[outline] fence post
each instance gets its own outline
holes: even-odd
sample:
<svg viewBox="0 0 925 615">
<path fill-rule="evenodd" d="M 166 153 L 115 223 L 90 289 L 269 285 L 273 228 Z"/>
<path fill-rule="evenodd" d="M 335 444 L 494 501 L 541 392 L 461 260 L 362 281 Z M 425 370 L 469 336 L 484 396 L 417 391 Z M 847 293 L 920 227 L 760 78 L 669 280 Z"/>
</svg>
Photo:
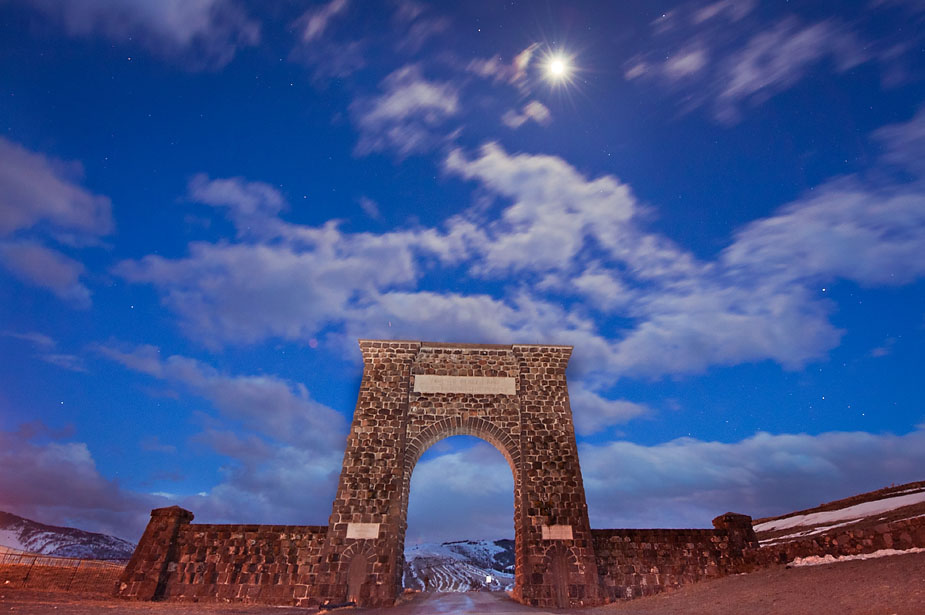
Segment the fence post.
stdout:
<svg viewBox="0 0 925 615">
<path fill-rule="evenodd" d="M 74 569 L 74 571 L 66 587 L 65 591 L 70 591 L 73 582 L 76 577 L 81 564 L 83 560 L 78 560 L 77 565 Z"/>
<path fill-rule="evenodd" d="M 34 567 L 37 557 L 33 555 L 32 561 L 23 579 L 22 587 L 25 588 L 33 567 Z"/>
</svg>

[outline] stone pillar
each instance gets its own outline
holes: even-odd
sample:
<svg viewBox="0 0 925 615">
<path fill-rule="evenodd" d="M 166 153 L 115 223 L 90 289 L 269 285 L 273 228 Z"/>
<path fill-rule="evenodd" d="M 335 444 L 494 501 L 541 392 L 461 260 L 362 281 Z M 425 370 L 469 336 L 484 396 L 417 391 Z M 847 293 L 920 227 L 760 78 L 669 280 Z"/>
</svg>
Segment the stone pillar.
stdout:
<svg viewBox="0 0 925 615">
<path fill-rule="evenodd" d="M 362 585 L 357 603 L 362 606 L 392 606 L 401 591 L 403 544 L 402 475 L 411 366 L 420 348 L 420 342 L 360 340 L 364 363 L 364 371 L 350 433 L 348 437 L 338 489 L 332 509 L 327 537 L 311 593 L 314 603 L 340 602 L 346 599 L 352 557 L 367 557 L 370 561 L 368 581 Z"/>
<path fill-rule="evenodd" d="M 749 515 L 728 512 L 715 518 L 712 522 L 715 529 L 728 532 L 729 541 L 729 552 L 731 567 L 726 573 L 746 572 L 753 568 L 759 547 L 759 543 L 752 525 L 752 519 Z"/>
<path fill-rule="evenodd" d="M 117 597 L 136 600 L 155 600 L 163 596 L 168 570 L 168 565 L 176 559 L 176 543 L 181 526 L 190 524 L 194 517 L 193 513 L 178 506 L 152 509 L 150 520 L 141 539 L 136 548 L 131 559 L 120 577 L 116 592 Z"/>
<path fill-rule="evenodd" d="M 582 479 L 566 381 L 566 369 L 572 348 L 564 346 L 515 345 L 511 348 L 520 361 L 520 387 L 522 459 L 522 522 L 518 524 L 524 535 L 519 545 L 526 551 L 520 560 L 526 569 L 517 577 L 525 581 L 515 588 L 515 599 L 529 605 L 543 607 L 589 606 L 603 603 Z"/>
</svg>

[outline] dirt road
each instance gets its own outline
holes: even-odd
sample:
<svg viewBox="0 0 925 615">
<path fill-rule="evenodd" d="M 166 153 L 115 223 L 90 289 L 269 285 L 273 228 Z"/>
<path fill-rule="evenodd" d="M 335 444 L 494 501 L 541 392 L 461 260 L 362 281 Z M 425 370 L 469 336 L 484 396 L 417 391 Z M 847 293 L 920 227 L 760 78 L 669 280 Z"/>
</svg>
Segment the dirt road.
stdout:
<svg viewBox="0 0 925 615">
<path fill-rule="evenodd" d="M 528 614 L 647 615 L 925 615 L 925 553 L 812 567 L 788 569 L 778 568 L 701 583 L 667 594 L 590 609 L 572 610 L 535 609 L 515 603 L 504 594 L 483 592 L 443 594 L 419 594 L 399 606 L 387 609 L 338 609 L 330 612 L 357 615 Z M 11 613 L 26 615 L 89 615 L 93 614 L 164 615 L 304 615 L 307 609 L 234 604 L 142 603 L 0 588 L 0 615 Z"/>
</svg>

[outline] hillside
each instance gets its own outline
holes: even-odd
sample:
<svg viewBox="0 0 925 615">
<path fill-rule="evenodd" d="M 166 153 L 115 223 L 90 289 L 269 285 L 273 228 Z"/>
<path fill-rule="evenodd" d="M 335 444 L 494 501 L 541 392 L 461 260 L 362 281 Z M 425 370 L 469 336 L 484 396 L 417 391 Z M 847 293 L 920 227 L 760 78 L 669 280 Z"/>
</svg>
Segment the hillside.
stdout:
<svg viewBox="0 0 925 615">
<path fill-rule="evenodd" d="M 437 544 L 428 543 L 410 546 L 405 549 L 405 569 L 403 579 L 403 587 L 421 590 L 447 592 L 484 591 L 505 591 L 511 589 L 514 583 L 514 557 L 512 540 L 482 541 L 460 541 Z"/>
<path fill-rule="evenodd" d="M 19 551 L 64 557 L 113 560 L 129 559 L 134 551 L 134 545 L 122 539 L 99 533 L 95 533 L 73 528 L 52 526 L 40 523 L 6 512 L 0 511 L 0 552 Z"/>
<path fill-rule="evenodd" d="M 925 480 L 886 488 L 819 505 L 814 508 L 798 511 L 775 517 L 758 519 L 753 522 L 753 526 L 762 546 L 774 546 L 806 539 L 813 536 L 867 528 L 925 516 Z"/>
</svg>

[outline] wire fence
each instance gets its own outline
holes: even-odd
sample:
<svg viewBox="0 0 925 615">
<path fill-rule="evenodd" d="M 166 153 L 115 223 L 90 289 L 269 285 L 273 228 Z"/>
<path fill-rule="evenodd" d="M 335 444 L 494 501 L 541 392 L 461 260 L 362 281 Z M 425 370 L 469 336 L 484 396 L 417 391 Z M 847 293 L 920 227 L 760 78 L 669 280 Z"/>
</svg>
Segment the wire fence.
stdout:
<svg viewBox="0 0 925 615">
<path fill-rule="evenodd" d="M 122 560 L 95 560 L 52 556 L 27 553 L 0 553 L 0 588 L 21 588 L 51 591 L 61 591 L 108 594 L 112 592 L 127 563 Z"/>
</svg>

